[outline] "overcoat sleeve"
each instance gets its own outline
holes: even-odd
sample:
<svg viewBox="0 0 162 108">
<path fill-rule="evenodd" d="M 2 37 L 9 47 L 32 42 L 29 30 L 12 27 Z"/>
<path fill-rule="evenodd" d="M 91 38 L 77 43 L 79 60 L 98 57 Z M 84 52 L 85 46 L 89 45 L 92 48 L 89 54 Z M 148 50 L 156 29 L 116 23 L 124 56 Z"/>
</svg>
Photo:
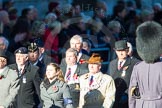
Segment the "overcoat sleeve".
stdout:
<svg viewBox="0 0 162 108">
<path fill-rule="evenodd" d="M 14 99 L 18 92 L 20 86 L 19 83 L 19 79 L 15 77 L 16 78 L 12 81 L 11 82 L 10 89 L 9 90 L 9 94 L 6 98 L 4 102 L 4 105 L 1 106 L 4 106 L 5 108 L 9 108 L 8 107 Z M 10 72 L 12 72 L 11 70 Z M 14 74 L 13 73 L 13 75 L 14 75 Z M 15 75 L 16 75 L 16 74 L 15 73 Z"/>
<path fill-rule="evenodd" d="M 110 79 L 108 83 L 107 81 L 106 94 L 106 96 L 103 104 L 103 108 L 112 108 L 113 104 L 115 100 L 115 94 L 116 90 L 114 80 L 113 81 L 112 77 L 107 78 Z"/>
<path fill-rule="evenodd" d="M 132 89 L 132 88 L 136 87 L 137 83 L 137 74 L 136 70 L 137 72 L 136 66 L 134 66 L 130 80 L 129 91 L 128 93 L 129 97 L 129 108 L 135 108 L 136 104 L 136 100 L 132 95 L 132 91 L 131 93 Z"/>
</svg>

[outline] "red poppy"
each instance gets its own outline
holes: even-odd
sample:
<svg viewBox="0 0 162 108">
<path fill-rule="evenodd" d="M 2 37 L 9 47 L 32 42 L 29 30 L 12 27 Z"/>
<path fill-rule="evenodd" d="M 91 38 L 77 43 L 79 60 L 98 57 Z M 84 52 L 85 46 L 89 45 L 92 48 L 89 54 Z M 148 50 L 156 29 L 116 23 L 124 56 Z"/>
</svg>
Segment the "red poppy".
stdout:
<svg viewBox="0 0 162 108">
<path fill-rule="evenodd" d="M 76 75 L 75 73 L 73 77 L 75 81 L 77 79 L 78 79 L 77 73 Z"/>
<path fill-rule="evenodd" d="M 79 64 L 82 64 L 86 62 L 86 60 L 82 59 L 79 61 Z"/>
<path fill-rule="evenodd" d="M 54 92 L 58 91 L 58 87 L 54 85 L 53 88 Z"/>
<path fill-rule="evenodd" d="M 0 80 L 5 77 L 2 75 L 0 76 Z"/>
</svg>

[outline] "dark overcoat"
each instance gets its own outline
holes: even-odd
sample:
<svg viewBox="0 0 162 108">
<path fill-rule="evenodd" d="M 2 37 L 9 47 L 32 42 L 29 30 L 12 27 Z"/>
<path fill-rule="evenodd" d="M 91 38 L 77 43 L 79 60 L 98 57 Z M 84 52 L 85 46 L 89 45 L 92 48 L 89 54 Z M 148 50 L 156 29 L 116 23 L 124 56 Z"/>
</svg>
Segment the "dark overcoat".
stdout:
<svg viewBox="0 0 162 108">
<path fill-rule="evenodd" d="M 39 72 L 38 74 L 39 69 L 38 67 L 33 65 L 28 62 L 27 62 L 24 69 L 23 74 L 19 77 L 20 81 L 20 89 L 19 89 L 16 101 L 16 108 L 36 108 L 36 105 L 39 103 L 37 99 L 41 99 L 37 97 L 40 96 L 40 79 Z M 10 67 L 10 68 L 17 71 L 18 74 L 18 69 L 17 64 L 13 64 L 8 66 Z"/>
<path fill-rule="evenodd" d="M 132 58 L 128 57 L 125 62 L 121 69 L 119 71 L 118 68 L 118 59 L 116 59 L 110 62 L 109 68 L 110 76 L 112 76 L 112 78 L 113 78 L 115 82 L 116 92 L 116 96 L 115 100 L 116 99 L 114 104 L 114 108 L 121 108 L 129 106 L 127 105 L 128 99 L 127 92 L 129 85 L 130 79 L 134 65 L 138 62 L 139 62 L 139 60 L 135 58 Z M 125 98 L 123 100 L 123 97 L 127 97 Z M 123 107 L 121 106 L 124 105 Z"/>
</svg>

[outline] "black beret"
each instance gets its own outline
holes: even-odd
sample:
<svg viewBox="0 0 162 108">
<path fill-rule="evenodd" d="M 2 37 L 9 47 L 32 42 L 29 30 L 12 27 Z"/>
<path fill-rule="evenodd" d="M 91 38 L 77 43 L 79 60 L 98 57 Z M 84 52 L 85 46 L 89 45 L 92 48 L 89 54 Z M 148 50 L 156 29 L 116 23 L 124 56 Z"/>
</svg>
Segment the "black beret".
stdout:
<svg viewBox="0 0 162 108">
<path fill-rule="evenodd" d="M 14 54 L 18 53 L 21 54 L 28 54 L 28 52 L 27 48 L 23 47 L 21 47 L 17 49 L 14 53 Z"/>
</svg>

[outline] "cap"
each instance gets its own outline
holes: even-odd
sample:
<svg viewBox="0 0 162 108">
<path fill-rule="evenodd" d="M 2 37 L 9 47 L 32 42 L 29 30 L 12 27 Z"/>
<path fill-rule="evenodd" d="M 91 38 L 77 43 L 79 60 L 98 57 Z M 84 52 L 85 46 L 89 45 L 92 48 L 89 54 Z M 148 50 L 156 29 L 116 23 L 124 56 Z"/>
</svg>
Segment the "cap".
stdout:
<svg viewBox="0 0 162 108">
<path fill-rule="evenodd" d="M 27 48 L 23 47 L 21 47 L 17 49 L 14 53 L 15 54 L 19 53 L 20 54 L 28 54 L 28 52 Z"/>
<path fill-rule="evenodd" d="M 92 55 L 87 62 L 87 63 L 92 64 L 100 63 L 104 60 L 102 60 L 100 55 L 97 53 L 93 53 Z"/>
<path fill-rule="evenodd" d="M 121 40 L 116 42 L 115 43 L 115 50 L 121 50 L 128 49 L 127 42 L 126 40 Z"/>
<path fill-rule="evenodd" d="M 36 43 L 34 42 L 30 43 L 30 45 L 28 47 L 28 52 L 34 52 L 38 50 L 38 47 Z"/>
</svg>

